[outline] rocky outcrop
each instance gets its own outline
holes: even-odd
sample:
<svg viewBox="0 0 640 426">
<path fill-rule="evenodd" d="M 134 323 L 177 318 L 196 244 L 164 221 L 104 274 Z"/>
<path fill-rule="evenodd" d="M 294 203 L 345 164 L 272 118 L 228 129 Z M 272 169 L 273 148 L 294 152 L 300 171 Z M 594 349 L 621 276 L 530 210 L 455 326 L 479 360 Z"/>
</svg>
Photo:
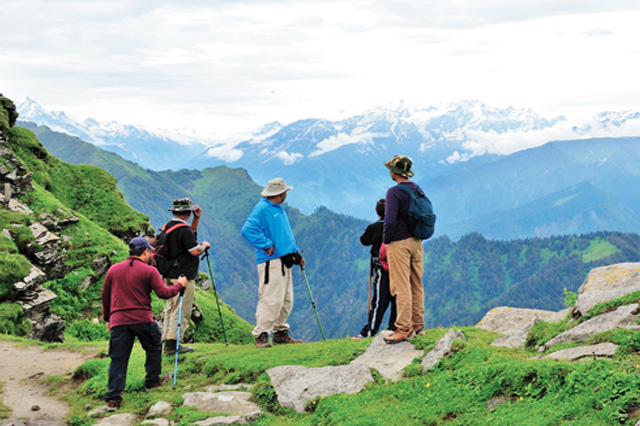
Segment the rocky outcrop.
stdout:
<svg viewBox="0 0 640 426">
<path fill-rule="evenodd" d="M 228 422 L 230 416 L 217 416 L 196 423 L 202 425 L 227 424 L 245 424 L 254 420 L 262 414 L 260 407 L 255 403 L 250 401 L 251 393 L 247 392 L 231 391 L 225 391 L 221 392 L 197 392 L 185 393 L 183 396 L 183 405 L 196 408 L 198 411 L 231 415 L 230 417 L 234 417 L 233 423 L 219 423 L 222 421 Z"/>
<path fill-rule="evenodd" d="M 499 333 L 505 335 L 494 340 L 491 345 L 496 347 L 523 348 L 529 331 L 538 321 L 557 322 L 566 318 L 570 311 L 570 309 L 555 312 L 542 310 L 502 307 L 497 307 L 488 312 L 475 326 L 484 330 Z"/>
<path fill-rule="evenodd" d="M 309 368 L 301 366 L 282 366 L 271 368 L 267 372 L 276 391 L 277 397 L 281 406 L 292 409 L 298 412 L 304 412 L 307 402 L 317 397 L 340 393 L 352 394 L 360 392 L 366 384 L 373 382 L 373 377 L 368 367 L 361 364 Z"/>
<path fill-rule="evenodd" d="M 594 335 L 605 331 L 621 328 L 639 330 L 640 328 L 636 323 L 638 319 L 639 304 L 631 304 L 620 307 L 614 311 L 605 313 L 597 316 L 566 331 L 556 336 L 544 344 L 544 348 L 550 348 L 558 344 L 571 343 L 578 343 L 585 342 Z"/>
<path fill-rule="evenodd" d="M 39 222 L 35 222 L 29 227 L 34 238 L 34 243 L 31 243 L 29 247 L 35 251 L 33 255 L 38 266 L 42 268 L 50 279 L 62 278 L 68 273 L 68 269 L 64 262 L 66 251 L 62 246 L 62 242 L 59 237 L 51 232 L 43 225 Z"/>
<path fill-rule="evenodd" d="M 615 343 L 605 342 L 599 344 L 587 346 L 583 346 L 565 349 L 554 352 L 543 357 L 543 359 L 565 360 L 574 361 L 600 358 L 607 357 L 611 357 L 615 355 L 618 347 Z"/>
<path fill-rule="evenodd" d="M 132 426 L 138 419 L 138 415 L 131 413 L 118 413 L 120 414 L 115 414 L 108 417 L 105 417 L 95 423 L 94 422 L 94 426 Z"/>
<path fill-rule="evenodd" d="M 32 265 L 29 274 L 20 281 L 15 283 L 13 287 L 15 293 L 14 302 L 22 306 L 25 315 L 32 325 L 32 329 L 28 337 L 39 340 L 50 342 L 63 342 L 65 325 L 60 317 L 51 313 L 49 307 L 50 302 L 56 298 L 55 294 L 49 290 L 42 287 L 40 284 L 47 280 L 47 276 L 37 266 Z"/>
<path fill-rule="evenodd" d="M 435 347 L 424 357 L 421 363 L 424 372 L 428 371 L 436 365 L 443 357 L 448 356 L 451 352 L 451 347 L 454 340 L 466 341 L 465 335 L 459 330 L 450 329 L 437 343 Z"/>
<path fill-rule="evenodd" d="M 13 285 L 14 296 L 11 301 L 22 306 L 25 317 L 32 323 L 32 329 L 28 337 L 39 340 L 50 342 L 64 342 L 64 332 L 65 326 L 61 318 L 51 313 L 49 308 L 50 302 L 56 298 L 55 294 L 40 285 L 46 281 L 64 276 L 69 270 L 64 263 L 65 251 L 59 238 L 48 229 L 46 221 L 43 223 L 36 221 L 29 226 L 34 241 L 28 245 L 26 255 L 32 264 L 27 276 Z M 34 212 L 26 205 L 16 198 L 25 194 L 32 189 L 32 173 L 27 172 L 25 166 L 16 158 L 5 137 L 3 131 L 0 131 L 0 202 L 3 208 L 32 217 Z M 3 106 L 9 113 L 11 127 L 17 117 L 13 103 L 3 102 Z M 11 239 L 15 238 L 12 229 L 2 229 L 2 236 Z M 12 224 L 13 228 L 23 226 L 22 224 Z M 16 115 L 12 118 L 12 111 Z"/>
<path fill-rule="evenodd" d="M 539 320 L 549 322 L 556 322 L 560 321 L 566 317 L 569 311 L 565 310 L 557 312 L 534 309 L 513 308 L 501 306 L 490 310 L 476 325 L 476 327 L 484 330 L 506 335 L 519 331 L 531 325 L 532 321 Z"/>
<path fill-rule="evenodd" d="M 371 343 L 365 352 L 352 361 L 352 364 L 360 364 L 374 369 L 384 378 L 396 382 L 401 378 L 403 369 L 409 365 L 416 358 L 422 357 L 424 352 L 420 350 L 416 350 L 410 342 L 406 341 L 391 345 L 384 343 L 384 336 L 392 333 L 389 331 L 382 331 Z"/>
<path fill-rule="evenodd" d="M 32 173 L 28 172 L 23 164 L 15 156 L 2 132 L 0 132 L 0 180 L 2 191 L 2 203 L 7 204 L 12 197 L 23 195 L 32 189 Z"/>
<path fill-rule="evenodd" d="M 572 312 L 574 318 L 587 315 L 593 307 L 600 303 L 604 303 L 616 299 L 620 298 L 630 293 L 640 291 L 640 263 L 621 263 L 592 269 L 586 279 L 578 290 L 578 296 Z"/>
</svg>

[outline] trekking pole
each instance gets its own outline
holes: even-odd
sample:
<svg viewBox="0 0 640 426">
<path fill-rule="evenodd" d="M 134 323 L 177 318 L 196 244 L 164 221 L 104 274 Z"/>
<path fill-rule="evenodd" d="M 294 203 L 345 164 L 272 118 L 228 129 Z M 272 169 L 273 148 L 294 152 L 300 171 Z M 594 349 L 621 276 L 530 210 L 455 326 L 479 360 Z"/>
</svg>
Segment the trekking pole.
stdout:
<svg viewBox="0 0 640 426">
<path fill-rule="evenodd" d="M 185 287 L 183 287 L 180 291 L 179 304 L 178 317 L 177 330 L 176 347 L 174 368 L 173 383 L 173 389 L 176 390 L 177 376 L 178 363 L 180 344 L 180 336 L 182 316 L 182 308 L 183 298 Z"/>
<path fill-rule="evenodd" d="M 312 294 L 308 280 L 306 276 L 305 270 L 303 265 L 301 263 L 300 267 L 310 298 L 312 307 L 313 307 L 318 324 L 323 340 L 323 341 L 327 341 L 326 340 L 320 320 Z"/>
<path fill-rule="evenodd" d="M 207 263 L 208 267 L 210 281 L 212 285 L 212 289 L 213 289 L 217 305 L 219 316 L 220 321 L 226 346 L 229 344 L 227 339 L 220 306 L 218 295 L 216 288 L 212 270 L 209 258 L 209 249 L 207 248 L 204 253 L 202 259 L 206 258 Z"/>
<path fill-rule="evenodd" d="M 373 257 L 371 254 L 370 259 L 369 280 L 369 289 L 367 307 L 367 321 L 368 319 L 368 312 L 370 311 L 371 307 L 372 284 L 373 263 Z"/>
</svg>

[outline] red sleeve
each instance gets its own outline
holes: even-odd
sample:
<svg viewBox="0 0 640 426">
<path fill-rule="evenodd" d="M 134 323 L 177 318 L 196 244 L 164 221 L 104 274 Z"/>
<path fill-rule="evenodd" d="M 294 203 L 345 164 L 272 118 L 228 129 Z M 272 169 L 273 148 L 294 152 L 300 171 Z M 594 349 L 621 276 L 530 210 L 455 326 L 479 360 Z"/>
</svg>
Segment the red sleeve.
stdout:
<svg viewBox="0 0 640 426">
<path fill-rule="evenodd" d="M 149 268 L 150 274 L 150 278 L 151 286 L 154 292 L 162 299 L 169 299 L 173 297 L 179 293 L 182 287 L 180 283 L 176 283 L 171 286 L 165 286 L 164 282 L 160 274 L 155 267 Z"/>
</svg>

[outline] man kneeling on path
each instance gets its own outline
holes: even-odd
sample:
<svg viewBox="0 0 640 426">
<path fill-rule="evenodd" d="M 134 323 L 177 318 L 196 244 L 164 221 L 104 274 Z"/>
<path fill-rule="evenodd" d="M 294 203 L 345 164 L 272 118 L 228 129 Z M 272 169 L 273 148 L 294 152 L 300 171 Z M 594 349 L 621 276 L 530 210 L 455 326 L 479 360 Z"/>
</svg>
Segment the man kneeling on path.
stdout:
<svg viewBox="0 0 640 426">
<path fill-rule="evenodd" d="M 138 237 L 132 239 L 129 245 L 129 256 L 125 261 L 112 266 L 107 272 L 101 294 L 103 317 L 110 331 L 109 355 L 111 359 L 108 371 L 108 391 L 104 398 L 107 403 L 109 412 L 118 408 L 122 400 L 121 396 L 125 388 L 128 363 L 136 336 L 146 353 L 145 367 L 146 371 L 145 386 L 150 389 L 168 382 L 168 377 L 161 378 L 162 342 L 160 329 L 151 310 L 151 292 L 154 291 L 161 299 L 169 299 L 183 291 L 188 280 L 182 275 L 173 286 L 167 287 L 156 268 L 150 266 L 153 249 L 145 238 Z"/>
<path fill-rule="evenodd" d="M 305 262 L 295 242 L 292 230 L 286 213 L 282 206 L 287 196 L 287 191 L 294 188 L 287 186 L 282 178 L 276 178 L 269 181 L 261 193 L 263 197 L 254 207 L 241 232 L 256 250 L 256 260 L 259 278 L 259 299 L 256 311 L 256 326 L 252 333 L 256 340 L 256 347 L 270 347 L 269 333 L 274 332 L 273 343 L 277 344 L 288 343 L 301 343 L 301 340 L 294 339 L 288 335 L 289 326 L 286 321 L 292 309 L 293 301 L 292 266 L 296 264 L 304 266 Z"/>
</svg>

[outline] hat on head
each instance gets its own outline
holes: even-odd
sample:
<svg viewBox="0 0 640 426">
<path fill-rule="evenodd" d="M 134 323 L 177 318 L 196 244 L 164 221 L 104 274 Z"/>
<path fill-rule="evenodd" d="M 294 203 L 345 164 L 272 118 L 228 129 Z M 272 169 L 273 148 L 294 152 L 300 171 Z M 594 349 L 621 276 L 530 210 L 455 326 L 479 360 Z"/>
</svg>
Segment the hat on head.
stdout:
<svg viewBox="0 0 640 426">
<path fill-rule="evenodd" d="M 169 211 L 176 212 L 191 212 L 192 210 L 191 198 L 181 198 L 181 199 L 177 199 L 173 201 L 173 205 L 172 208 L 168 209 Z"/>
<path fill-rule="evenodd" d="M 288 190 L 292 190 L 294 188 L 286 185 L 284 179 L 280 177 L 269 180 L 266 186 L 260 194 L 265 197 L 270 197 L 280 195 Z"/>
<path fill-rule="evenodd" d="M 136 250 L 145 249 L 149 249 L 153 251 L 154 251 L 154 248 L 150 245 L 148 240 L 146 238 L 142 237 L 134 237 L 129 243 L 129 248 L 132 249 L 138 249 Z"/>
<path fill-rule="evenodd" d="M 396 155 L 389 161 L 384 162 L 385 166 L 391 171 L 399 175 L 409 178 L 415 175 L 411 170 L 412 165 L 412 161 L 409 157 L 401 155 Z"/>
</svg>

